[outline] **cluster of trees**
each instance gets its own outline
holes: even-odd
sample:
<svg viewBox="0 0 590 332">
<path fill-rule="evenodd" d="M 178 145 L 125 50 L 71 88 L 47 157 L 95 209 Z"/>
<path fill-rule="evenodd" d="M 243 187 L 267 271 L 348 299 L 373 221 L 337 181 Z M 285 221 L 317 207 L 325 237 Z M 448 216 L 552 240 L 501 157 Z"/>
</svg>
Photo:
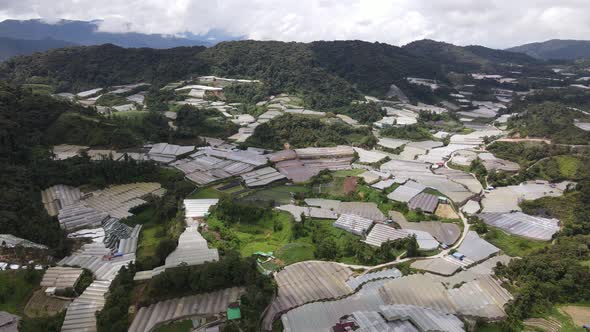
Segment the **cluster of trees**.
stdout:
<svg viewBox="0 0 590 332">
<path fill-rule="evenodd" d="M 216 205 L 211 208 L 211 215 L 219 220 L 232 224 L 236 223 L 253 224 L 273 213 L 272 209 L 269 207 L 260 207 L 242 203 L 235 202 L 230 196 L 223 196 Z"/>
<path fill-rule="evenodd" d="M 315 246 L 314 255 L 316 259 L 336 261 L 345 257 L 351 257 L 357 260 L 361 264 L 378 264 L 394 260 L 405 251 L 407 257 L 416 257 L 420 256 L 418 244 L 414 236 L 393 241 L 388 241 L 382 244 L 380 248 L 375 248 L 363 242 L 359 241 L 359 238 L 349 233 L 345 233 L 338 236 L 330 230 L 325 228 L 302 215 L 301 222 L 294 223 L 292 235 L 294 239 L 305 237 L 309 237 Z"/>
<path fill-rule="evenodd" d="M 46 136 L 50 144 L 60 144 L 65 143 L 72 144 L 118 148 L 136 147 L 147 141 L 155 142 L 170 141 L 172 133 L 169 129 L 166 118 L 162 114 L 155 112 L 149 112 L 131 117 L 111 115 L 113 116 L 105 116 L 85 110 L 83 113 L 79 112 L 68 112 L 63 114 L 47 129 Z"/>
<path fill-rule="evenodd" d="M 38 83 L 49 84 L 56 87 L 56 92 L 77 92 L 98 87 L 102 87 L 139 82 L 145 82 L 161 85 L 187 77 L 193 74 L 206 74 L 210 72 L 210 65 L 198 56 L 206 47 L 181 47 L 170 49 L 126 48 L 106 44 L 97 46 L 77 47 L 53 50 L 24 57 L 14 57 L 0 66 L 0 78 L 17 83 Z"/>
<path fill-rule="evenodd" d="M 432 135 L 428 129 L 424 126 L 420 124 L 415 124 L 413 125 L 407 125 L 398 127 L 390 126 L 383 128 L 380 132 L 382 136 L 386 137 L 402 139 L 410 140 L 414 141 L 427 140 L 432 138 Z"/>
<path fill-rule="evenodd" d="M 553 144 L 521 142 L 496 142 L 486 148 L 499 158 L 517 162 L 523 169 L 541 159 L 553 156 L 578 153 L 580 149 L 571 148 L 567 146 L 557 145 Z"/>
<path fill-rule="evenodd" d="M 482 185 L 482 186 L 486 187 L 486 182 L 487 184 L 486 178 L 488 174 L 487 170 L 479 158 L 477 158 L 471 162 L 469 169 L 470 172 L 474 174 L 478 180 Z"/>
<path fill-rule="evenodd" d="M 258 272 L 255 257 L 241 258 L 237 252 L 227 252 L 220 261 L 207 263 L 197 266 L 181 266 L 173 269 L 169 269 L 149 281 L 140 300 L 140 305 L 146 305 L 172 298 L 215 291 L 231 287 L 241 286 L 246 287 L 247 293 L 241 298 L 241 306 L 243 317 L 240 323 L 240 327 L 247 331 L 258 331 L 258 323 L 260 314 L 271 300 L 275 287 L 272 279 Z"/>
<path fill-rule="evenodd" d="M 225 138 L 234 134 L 238 131 L 239 126 L 226 119 L 218 110 L 214 109 L 197 110 L 196 107 L 189 105 L 182 105 L 177 112 L 176 124 L 178 128 L 173 135 L 178 139 L 195 138 L 200 136 L 217 137 Z"/>
<path fill-rule="evenodd" d="M 590 141 L 590 133 L 579 128 L 574 125 L 574 120 L 589 121 L 590 117 L 561 103 L 551 102 L 545 102 L 538 104 L 531 104 L 522 112 L 517 116 L 510 118 L 508 122 L 508 128 L 513 131 L 517 132 L 523 137 L 537 137 L 550 138 L 554 143 L 569 144 L 588 144 Z"/>
<path fill-rule="evenodd" d="M 265 85 L 258 88 L 246 87 L 229 87 L 227 97 L 232 100 L 253 102 L 259 99 L 261 94 L 267 95 L 285 92 L 303 96 L 307 106 L 315 108 L 330 108 L 344 106 L 366 94 L 384 97 L 392 83 L 408 91 L 410 96 L 430 100 L 437 97 L 430 91 L 407 83 L 406 78 L 411 76 L 445 80 L 445 72 L 469 69 L 479 69 L 505 62 L 530 63 L 531 58 L 513 53 L 480 48 L 466 48 L 440 43 L 424 41 L 413 43 L 402 48 L 386 44 L 357 41 L 344 41 L 304 43 L 288 43 L 272 41 L 239 41 L 220 43 L 211 48 L 197 47 L 181 47 L 163 50 L 141 48 L 127 49 L 108 44 L 106 45 L 60 49 L 11 59 L 0 66 L 0 78 L 17 83 L 48 84 L 56 88 L 56 92 L 68 91 L 76 92 L 92 88 L 139 82 L 147 82 L 157 86 L 187 78 L 193 75 L 213 74 L 225 76 L 260 79 Z"/>
<path fill-rule="evenodd" d="M 405 78 L 409 76 L 431 78 L 443 78 L 441 66 L 431 60 L 429 56 L 418 55 L 406 49 L 382 43 L 372 43 L 360 41 L 336 41 L 332 42 L 318 41 L 310 45 L 315 60 L 326 70 L 345 79 L 357 87 L 361 91 L 367 94 L 380 97 L 385 95 L 392 83 L 403 89 L 409 86 Z"/>
<path fill-rule="evenodd" d="M 258 84 L 232 84 L 228 86 L 224 87 L 223 91 L 227 102 L 232 103 L 255 104 L 263 100 L 270 95 L 268 87 L 263 83 Z"/>
<path fill-rule="evenodd" d="M 443 64 L 446 71 L 464 73 L 483 69 L 492 70 L 501 69 L 503 63 L 514 63 L 526 65 L 533 65 L 540 62 L 527 55 L 518 53 L 492 49 L 480 46 L 470 46 L 462 47 L 447 43 L 430 40 L 419 40 L 404 46 L 404 49 L 415 54 L 426 57 L 432 61 Z"/>
<path fill-rule="evenodd" d="M 377 104 L 372 102 L 366 103 L 352 103 L 351 105 L 345 106 L 339 108 L 331 109 L 330 111 L 337 114 L 343 114 L 349 116 L 363 124 L 367 124 L 370 125 L 374 122 L 378 121 L 382 119 L 384 114 L 381 107 Z"/>
<path fill-rule="evenodd" d="M 285 143 L 289 143 L 291 147 L 296 148 L 315 146 L 333 146 L 341 144 L 350 144 L 358 146 L 373 147 L 376 143 L 376 139 L 368 128 L 353 128 L 348 125 L 340 123 L 330 124 L 320 119 L 288 114 L 285 114 L 257 127 L 254 133 L 246 142 L 246 145 L 278 150 L 283 149 Z"/>
<path fill-rule="evenodd" d="M 505 308 L 508 318 L 503 324 L 506 330 L 520 330 L 522 326 L 522 320 L 533 315 L 542 315 L 550 310 L 554 303 L 587 302 L 590 298 L 590 267 L 581 263 L 590 260 L 590 236 L 586 235 L 558 238 L 554 245 L 546 247 L 523 258 L 513 260 L 507 265 L 498 264 L 495 270 L 496 275 L 507 280 L 514 296 Z"/>
<path fill-rule="evenodd" d="M 132 299 L 134 284 L 133 280 L 136 270 L 135 265 L 132 263 L 126 267 L 122 267 L 110 286 L 108 296 L 103 309 L 97 313 L 97 331 L 102 332 L 127 332 L 129 325 L 129 308 L 132 303 Z"/>
</svg>

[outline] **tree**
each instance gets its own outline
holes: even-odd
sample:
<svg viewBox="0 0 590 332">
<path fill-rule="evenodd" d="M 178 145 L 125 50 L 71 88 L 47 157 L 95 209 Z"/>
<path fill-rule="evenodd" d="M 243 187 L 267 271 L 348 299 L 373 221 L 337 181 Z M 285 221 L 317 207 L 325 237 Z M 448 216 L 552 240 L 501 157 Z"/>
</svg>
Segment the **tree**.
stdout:
<svg viewBox="0 0 590 332">
<path fill-rule="evenodd" d="M 337 243 L 330 237 L 328 237 L 319 242 L 316 248 L 315 252 L 315 256 L 320 259 L 331 260 L 335 260 L 338 256 L 338 250 Z"/>
<path fill-rule="evenodd" d="M 412 235 L 407 243 L 406 252 L 406 256 L 409 257 L 420 257 L 419 246 L 415 235 Z"/>
</svg>

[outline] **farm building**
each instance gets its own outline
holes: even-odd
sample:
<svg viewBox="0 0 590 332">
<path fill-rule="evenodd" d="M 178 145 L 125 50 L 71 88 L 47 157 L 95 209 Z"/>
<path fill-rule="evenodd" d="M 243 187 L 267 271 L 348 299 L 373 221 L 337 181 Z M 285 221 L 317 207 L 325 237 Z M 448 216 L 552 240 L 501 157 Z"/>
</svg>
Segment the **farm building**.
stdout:
<svg viewBox="0 0 590 332">
<path fill-rule="evenodd" d="M 174 161 L 180 157 L 191 152 L 195 149 L 195 146 L 182 146 L 165 143 L 157 143 L 152 146 L 148 153 L 148 157 L 152 160 L 162 163 L 168 164 Z"/>
<path fill-rule="evenodd" d="M 155 195 L 159 196 L 163 194 L 163 190 L 159 183 L 135 183 L 129 184 L 112 186 L 104 189 L 85 194 L 84 197 L 79 197 L 79 192 L 65 186 L 62 189 L 68 194 L 58 195 L 54 195 L 56 186 L 46 189 L 43 193 L 46 208 L 53 213 L 59 207 L 58 217 L 61 227 L 70 232 L 84 228 L 93 228 L 101 226 L 109 217 L 120 218 L 125 218 L 132 215 L 129 210 L 137 206 L 143 205 L 147 202 L 140 198 L 150 195 Z M 51 198 L 59 197 L 52 201 Z M 80 200 L 74 201 L 77 197 Z"/>
<path fill-rule="evenodd" d="M 350 269 L 334 262 L 327 262 L 309 261 L 289 265 L 275 275 L 278 291 L 277 295 L 263 319 L 263 326 L 266 330 L 270 330 L 273 322 L 280 314 L 303 304 L 320 300 L 339 298 L 354 291 L 345 281 L 353 274 Z"/>
<path fill-rule="evenodd" d="M 38 244 L 28 240 L 14 236 L 10 234 L 0 234 L 0 247 L 10 248 L 21 247 L 27 248 L 44 249 L 48 249 L 48 247 L 44 245 Z"/>
<path fill-rule="evenodd" d="M 479 235 L 474 231 L 469 231 L 465 237 L 461 245 L 457 248 L 457 252 L 458 252 L 464 255 L 470 260 L 474 262 L 479 262 L 499 252 L 501 250 L 478 236 Z"/>
<path fill-rule="evenodd" d="M 398 139 L 390 138 L 380 138 L 377 145 L 383 148 L 394 150 L 405 145 L 406 144 L 410 142 L 409 140 Z"/>
<path fill-rule="evenodd" d="M 537 240 L 542 240 L 547 241 L 551 240 L 553 235 L 560 230 L 559 224 L 559 220 L 539 217 L 528 215 L 521 212 L 514 212 L 512 213 L 484 213 L 477 215 L 487 224 L 499 228 L 511 234 Z"/>
<path fill-rule="evenodd" d="M 249 150 L 236 150 L 220 147 L 216 148 L 210 147 L 200 148 L 200 149 L 186 158 L 176 161 L 172 165 L 184 173 L 188 179 L 200 185 L 204 185 L 224 179 L 253 171 L 255 169 L 266 165 L 268 161 L 267 157 L 260 154 L 260 153 Z"/>
<path fill-rule="evenodd" d="M 90 285 L 88 286 L 81 296 L 77 298 L 68 306 L 61 330 L 63 332 L 96 331 L 96 312 L 101 310 L 106 302 L 105 295 L 109 291 L 110 281 L 95 281 Z"/>
<path fill-rule="evenodd" d="M 399 230 L 387 225 L 381 224 L 375 224 L 366 238 L 363 242 L 376 247 L 380 247 L 382 243 L 389 241 L 394 241 L 400 239 L 406 238 L 410 235 L 407 231 L 403 230 Z"/>
<path fill-rule="evenodd" d="M 46 270 L 44 275 L 40 283 L 40 287 L 50 287 L 56 290 L 64 290 L 70 288 L 70 289 L 75 287 L 77 283 L 83 272 L 83 269 L 79 268 L 67 267 L 51 267 Z"/>
<path fill-rule="evenodd" d="M 365 273 L 358 276 L 349 278 L 346 282 L 352 289 L 356 289 L 368 282 L 376 280 L 385 279 L 389 279 L 398 278 L 404 275 L 396 268 L 393 267 L 375 272 Z"/>
<path fill-rule="evenodd" d="M 277 209 L 290 213 L 294 217 L 295 221 L 301 221 L 301 215 L 311 218 L 322 219 L 338 219 L 338 214 L 330 209 L 313 207 L 304 207 L 298 206 L 291 204 L 279 206 L 278 205 Z"/>
<path fill-rule="evenodd" d="M 97 88 L 89 90 L 88 90 L 77 93 L 76 96 L 83 99 L 86 98 L 91 97 L 96 95 L 104 89 L 102 88 Z"/>
<path fill-rule="evenodd" d="M 371 164 L 378 163 L 384 160 L 389 157 L 387 155 L 381 152 L 374 150 L 367 150 L 360 148 L 355 147 L 354 150 L 357 154 L 359 158 L 358 162 L 366 164 Z"/>
<path fill-rule="evenodd" d="M 276 168 L 288 178 L 295 182 L 305 182 L 322 170 L 326 169 L 333 170 L 340 170 L 351 169 L 350 165 L 354 157 L 354 149 L 348 146 L 339 146 L 330 148 L 307 148 L 294 150 L 294 154 L 291 152 L 282 151 L 271 155 L 269 160 L 276 161 Z"/>
<path fill-rule="evenodd" d="M 209 212 L 210 208 L 218 203 L 219 199 L 184 199 L 183 203 L 185 210 L 185 218 L 187 221 L 187 225 L 189 224 L 189 220 L 199 219 L 207 216 Z"/>
<path fill-rule="evenodd" d="M 439 257 L 437 258 L 429 259 L 417 260 L 411 264 L 411 268 L 423 271 L 425 271 L 441 275 L 449 276 L 452 275 L 460 269 L 463 265 L 459 261 L 453 258 L 447 257 Z"/>
<path fill-rule="evenodd" d="M 204 264 L 206 262 L 213 262 L 219 260 L 219 254 L 217 249 L 209 249 L 207 242 L 198 231 L 196 226 L 188 226 L 180 236 L 178 241 L 178 245 L 174 251 L 165 259 L 165 265 L 157 267 L 152 270 L 142 271 L 137 272 L 133 280 L 147 280 L 161 273 L 167 269 L 177 267 L 180 265 L 186 265 L 191 266 Z"/>
<path fill-rule="evenodd" d="M 69 232 L 83 228 L 93 228 L 98 227 L 109 218 L 108 213 L 96 210 L 96 209 L 86 206 L 80 203 L 76 203 L 76 204 L 68 206 L 60 210 L 58 216 L 59 223 L 62 228 Z"/>
<path fill-rule="evenodd" d="M 249 137 L 253 135 L 255 129 L 254 124 L 248 127 L 242 127 L 238 129 L 238 133 L 235 134 L 229 137 L 228 138 L 228 139 L 237 143 L 242 143 L 246 141 Z"/>
<path fill-rule="evenodd" d="M 486 193 L 481 202 L 483 207 L 482 212 L 487 213 L 487 212 L 508 213 L 514 211 L 521 211 L 519 204 L 522 200 L 534 200 L 543 197 L 556 197 L 561 196 L 570 183 L 566 181 L 558 184 L 552 184 L 542 181 L 529 181 L 517 185 L 498 188 Z"/>
<path fill-rule="evenodd" d="M 330 210 L 335 211 L 337 211 L 340 205 L 341 201 L 337 200 L 328 199 L 316 198 L 307 198 L 304 200 L 307 205 L 314 207 L 319 207 Z"/>
<path fill-rule="evenodd" d="M 511 298 L 510 294 L 502 288 L 499 282 L 488 275 L 480 276 L 464 283 L 458 288 L 446 288 L 441 282 L 441 278 L 428 274 L 415 274 L 388 281 L 382 286 L 379 291 L 385 303 L 390 304 L 401 304 L 432 308 L 444 313 L 463 315 L 491 319 L 499 319 L 506 316 L 503 307 Z"/>
<path fill-rule="evenodd" d="M 271 183 L 285 179 L 286 177 L 271 167 L 266 167 L 261 169 L 255 170 L 248 173 L 242 174 L 241 176 L 245 183 L 247 187 L 251 188 L 263 186 L 267 185 Z"/>
<path fill-rule="evenodd" d="M 124 153 L 118 152 L 114 150 L 96 149 L 90 149 L 86 151 L 86 153 L 90 158 L 92 160 L 104 160 L 111 159 L 117 161 L 115 160 L 119 160 L 124 157 Z"/>
<path fill-rule="evenodd" d="M 59 210 L 65 207 L 73 204 L 77 202 L 81 197 L 81 193 L 79 188 L 63 185 L 55 185 L 53 186 L 41 191 L 42 200 L 46 210 L 50 216 L 57 216 Z"/>
<path fill-rule="evenodd" d="M 110 249 L 105 247 L 103 243 L 92 243 L 90 244 L 85 244 L 79 251 L 75 252 L 70 256 L 65 257 L 56 264 L 60 266 L 79 266 L 92 271 L 95 276 L 96 280 L 103 280 L 112 281 L 115 277 L 121 267 L 126 266 L 130 263 L 135 261 L 135 253 L 126 254 L 121 256 L 113 257 Z"/>
<path fill-rule="evenodd" d="M 77 156 L 83 151 L 84 151 L 90 148 L 87 146 L 71 145 L 64 144 L 60 145 L 54 146 L 52 150 L 54 157 L 55 160 L 63 160 Z"/>
<path fill-rule="evenodd" d="M 389 305 L 387 306 L 381 306 L 380 311 L 383 318 L 388 322 L 409 322 L 420 331 L 435 331 L 458 332 L 464 331 L 463 327 L 464 323 L 458 318 L 451 314 L 446 314 L 432 309 L 409 305 Z"/>
<path fill-rule="evenodd" d="M 371 170 L 372 171 L 367 171 L 359 175 L 359 177 L 363 179 L 367 184 L 373 184 L 381 180 L 389 179 L 388 178 L 392 176 L 389 174 Z"/>
<path fill-rule="evenodd" d="M 405 230 L 411 237 L 411 235 L 415 236 L 420 250 L 434 250 L 438 248 L 440 244 L 430 233 L 424 231 L 416 230 Z"/>
<path fill-rule="evenodd" d="M 436 189 L 444 195 L 448 197 L 453 201 L 459 203 L 463 202 L 482 191 L 481 185 L 474 177 L 467 173 L 461 171 L 444 168 L 435 169 L 434 173 L 430 170 L 431 165 L 427 163 L 417 161 L 391 160 L 381 166 L 381 171 L 391 173 L 394 177 L 398 177 L 411 179 L 425 187 Z"/>
<path fill-rule="evenodd" d="M 366 234 L 373 224 L 373 220 L 361 217 L 354 215 L 342 214 L 336 221 L 333 225 L 337 228 L 339 228 L 356 235 L 363 236 Z"/>
<path fill-rule="evenodd" d="M 396 182 L 396 179 L 388 179 L 386 180 L 382 180 L 378 182 L 371 185 L 372 188 L 382 191 L 391 187 L 398 182 Z"/>
<path fill-rule="evenodd" d="M 4 311 L 0 311 L 0 331 L 3 332 L 18 332 L 18 328 L 19 322 L 21 318 L 19 316 L 15 315 L 9 313 Z"/>
<path fill-rule="evenodd" d="M 434 195 L 426 193 L 420 193 L 415 196 L 408 201 L 408 207 L 412 210 L 417 210 L 419 209 L 424 212 L 429 213 L 433 213 L 435 212 L 439 202 L 439 198 Z"/>
<path fill-rule="evenodd" d="M 426 189 L 425 186 L 413 181 L 407 181 L 404 185 L 400 186 L 388 195 L 388 199 L 400 202 L 408 203 L 416 196 Z"/>
<path fill-rule="evenodd" d="M 461 230 L 457 224 L 435 221 L 408 222 L 402 214 L 396 211 L 390 211 L 389 214 L 393 221 L 397 223 L 402 229 L 422 231 L 429 233 L 438 241 L 447 245 L 451 245 L 457 241 L 461 234 Z"/>
<path fill-rule="evenodd" d="M 382 222 L 386 220 L 386 218 L 378 207 L 376 203 L 370 202 L 341 202 L 337 210 L 337 214 L 346 214 L 353 215 L 379 222 Z"/>
<path fill-rule="evenodd" d="M 177 248 L 166 258 L 165 263 L 166 268 L 175 267 L 183 263 L 190 265 L 199 265 L 208 262 L 217 261 L 219 257 L 217 249 L 209 249 L 206 241 L 197 230 L 196 227 L 188 227 L 180 236 Z"/>
<path fill-rule="evenodd" d="M 197 316 L 201 317 L 214 316 L 225 313 L 231 303 L 237 302 L 245 291 L 243 288 L 234 287 L 213 292 L 184 297 L 165 301 L 158 302 L 147 307 L 140 308 L 134 318 L 129 328 L 128 332 L 147 332 L 151 331 L 165 323 L 180 319 L 184 319 Z"/>
<path fill-rule="evenodd" d="M 520 168 L 519 164 L 514 162 L 502 159 L 496 157 L 491 153 L 480 153 L 478 156 L 485 168 L 489 171 L 496 170 L 510 172 L 517 172 Z"/>
<path fill-rule="evenodd" d="M 472 215 L 473 214 L 475 214 L 480 211 L 481 207 L 478 201 L 473 200 L 469 200 L 461 209 L 464 213 Z"/>
<path fill-rule="evenodd" d="M 305 202 L 309 205 L 315 207 L 319 207 L 322 209 L 334 211 L 338 215 L 347 214 L 361 217 L 375 221 L 382 222 L 386 220 L 386 218 L 375 203 L 371 202 L 342 202 L 337 200 L 321 199 L 305 199 Z"/>
</svg>

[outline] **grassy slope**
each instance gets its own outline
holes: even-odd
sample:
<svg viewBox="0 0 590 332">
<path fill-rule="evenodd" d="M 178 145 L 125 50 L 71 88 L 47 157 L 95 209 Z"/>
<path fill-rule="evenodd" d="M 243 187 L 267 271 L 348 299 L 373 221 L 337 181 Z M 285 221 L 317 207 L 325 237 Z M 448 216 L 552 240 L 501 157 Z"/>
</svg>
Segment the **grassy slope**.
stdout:
<svg viewBox="0 0 590 332">
<path fill-rule="evenodd" d="M 2 293 L 6 293 L 6 297 L 0 299 L 0 311 L 6 311 L 10 313 L 22 315 L 23 310 L 36 285 L 31 284 L 25 280 L 25 275 L 27 272 L 23 270 L 17 271 L 0 271 L 0 284 L 2 289 Z"/>
<path fill-rule="evenodd" d="M 530 253 L 535 250 L 540 249 L 551 244 L 548 242 L 531 240 L 516 236 L 510 235 L 498 229 L 488 226 L 488 232 L 485 236 L 486 240 L 502 250 L 506 254 L 513 257 L 522 257 Z"/>
</svg>

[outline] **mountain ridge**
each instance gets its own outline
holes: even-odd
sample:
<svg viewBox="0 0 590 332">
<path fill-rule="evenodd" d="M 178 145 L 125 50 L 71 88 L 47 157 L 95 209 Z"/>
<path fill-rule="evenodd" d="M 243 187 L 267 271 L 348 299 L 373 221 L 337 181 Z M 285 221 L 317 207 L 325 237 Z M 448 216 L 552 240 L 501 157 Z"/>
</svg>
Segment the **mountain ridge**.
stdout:
<svg viewBox="0 0 590 332">
<path fill-rule="evenodd" d="M 513 47 L 506 49 L 507 51 L 524 53 L 538 59 L 547 60 L 574 60 L 584 58 L 590 58 L 590 40 L 551 39 L 546 41 L 529 43 Z"/>
</svg>

